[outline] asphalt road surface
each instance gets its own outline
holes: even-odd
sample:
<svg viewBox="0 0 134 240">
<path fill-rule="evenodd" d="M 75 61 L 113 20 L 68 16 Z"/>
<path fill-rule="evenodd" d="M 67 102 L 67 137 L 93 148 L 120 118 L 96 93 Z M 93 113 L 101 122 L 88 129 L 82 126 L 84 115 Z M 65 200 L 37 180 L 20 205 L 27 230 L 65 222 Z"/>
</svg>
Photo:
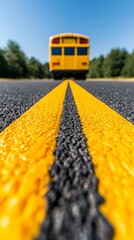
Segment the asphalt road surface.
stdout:
<svg viewBox="0 0 134 240">
<path fill-rule="evenodd" d="M 39 232 L 35 234 L 33 239 L 40 240 L 44 239 L 51 240 L 66 240 L 70 239 L 75 240 L 112 240 L 115 233 L 118 235 L 117 239 L 128 239 L 131 229 L 133 218 L 129 219 L 127 213 L 130 212 L 130 216 L 134 215 L 133 206 L 133 202 L 131 196 L 133 189 L 133 167 L 132 163 L 133 145 L 133 126 L 128 121 L 134 123 L 134 83 L 130 82 L 118 82 L 82 81 L 76 82 L 89 92 L 86 92 L 76 84 L 70 81 L 70 86 L 65 82 L 60 86 L 61 81 L 24 81 L 0 82 L 0 130 L 2 131 L 16 119 L 33 105 L 34 105 L 24 116 L 17 121 L 18 125 L 14 124 L 1 133 L 2 144 L 0 145 L 1 173 L 1 190 L 2 202 L 6 208 L 1 205 L 4 217 L 8 211 L 8 206 L 12 206 L 8 214 L 11 219 L 9 229 L 4 227 L 5 234 L 10 238 L 12 226 L 16 228 L 16 223 L 19 224 L 16 232 L 21 236 L 22 232 L 22 226 L 24 226 L 24 232 L 32 236 L 36 217 L 40 217 L 40 211 L 35 210 L 41 210 L 41 219 Z M 101 212 L 99 208 L 100 204 L 104 203 L 104 199 L 107 203 L 102 206 L 110 213 L 109 208 L 114 213 L 111 218 Z M 42 195 L 47 201 L 46 216 L 42 222 L 42 210 L 44 214 L 44 202 L 41 209 L 39 208 L 40 204 L 43 200 Z M 48 93 L 50 93 L 44 100 L 35 105 L 34 104 Z M 127 121 L 114 112 L 110 108 L 112 108 L 127 119 Z M 105 191 L 102 192 L 98 191 L 98 183 Z M 23 214 L 17 215 L 11 213 L 18 213 L 19 206 Z M 31 239 L 26 237 L 12 237 L 15 239 Z M 111 107 L 109 108 L 95 98 L 97 98 Z M 30 206 L 30 216 L 28 211 L 27 215 L 27 206 Z M 24 193 L 21 200 L 19 193 Z M 12 203 L 15 195 L 17 201 Z M 47 191 L 43 188 L 49 186 Z M 35 198 L 36 193 L 40 199 Z M 50 91 L 57 86 L 58 86 L 54 91 Z M 122 213 L 124 217 L 125 212 L 126 216 L 122 219 Z M 11 179 L 14 185 L 12 188 Z M 48 181 L 51 176 L 51 182 Z M 24 182 L 24 186 L 20 184 Z M 27 224 L 31 221 L 31 225 Z M 118 223 L 120 219 L 121 224 Z"/>
<path fill-rule="evenodd" d="M 78 83 L 89 92 L 102 101 L 108 105 L 119 113 L 123 116 L 128 120 L 133 123 L 134 123 L 134 82 L 103 82 L 105 81 L 99 82 L 82 82 L 82 81 Z"/>
<path fill-rule="evenodd" d="M 42 81 L 22 81 L 4 82 L 0 82 L 0 131 L 4 130 L 7 126 L 43 97 L 44 96 L 61 83 L 61 81 L 52 81 L 50 80 L 46 81 Z M 89 92 L 115 110 L 123 116 L 128 120 L 134 123 L 134 82 L 117 82 L 91 81 L 86 82 L 84 81 L 78 81 L 77 83 L 79 84 Z"/>
<path fill-rule="evenodd" d="M 17 118 L 21 115 L 27 110 L 44 96 L 57 86 L 58 86 L 59 82 L 49 81 L 44 81 L 46 82 L 40 81 L 14 81 L 12 82 L 0 82 L 0 132 L 4 129 Z"/>
</svg>

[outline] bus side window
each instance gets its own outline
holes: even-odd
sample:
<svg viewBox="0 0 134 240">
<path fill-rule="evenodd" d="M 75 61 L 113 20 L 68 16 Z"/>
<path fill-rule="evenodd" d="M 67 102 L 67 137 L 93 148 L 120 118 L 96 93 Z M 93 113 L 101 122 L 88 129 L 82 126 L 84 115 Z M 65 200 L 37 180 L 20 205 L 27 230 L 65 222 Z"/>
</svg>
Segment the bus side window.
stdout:
<svg viewBox="0 0 134 240">
<path fill-rule="evenodd" d="M 62 51 L 61 47 L 52 47 L 52 55 L 62 55 Z"/>
<path fill-rule="evenodd" d="M 77 50 L 77 55 L 88 55 L 88 48 L 86 47 L 78 47 Z"/>
<path fill-rule="evenodd" d="M 68 56 L 67 55 L 69 56 L 74 55 L 75 51 L 74 52 L 74 47 L 65 47 L 64 50 L 64 55 Z"/>
</svg>

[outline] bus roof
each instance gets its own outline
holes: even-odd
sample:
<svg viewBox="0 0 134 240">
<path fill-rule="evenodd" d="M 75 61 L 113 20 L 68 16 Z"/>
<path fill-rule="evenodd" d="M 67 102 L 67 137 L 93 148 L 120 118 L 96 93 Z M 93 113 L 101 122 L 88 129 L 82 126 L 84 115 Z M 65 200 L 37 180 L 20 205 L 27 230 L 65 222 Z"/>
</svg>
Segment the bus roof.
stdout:
<svg viewBox="0 0 134 240">
<path fill-rule="evenodd" d="M 89 37 L 85 35 L 77 33 L 60 33 L 52 36 L 50 36 L 50 39 L 61 37 L 66 37 L 64 36 L 71 37 L 82 37 L 88 39 L 89 39 Z"/>
</svg>

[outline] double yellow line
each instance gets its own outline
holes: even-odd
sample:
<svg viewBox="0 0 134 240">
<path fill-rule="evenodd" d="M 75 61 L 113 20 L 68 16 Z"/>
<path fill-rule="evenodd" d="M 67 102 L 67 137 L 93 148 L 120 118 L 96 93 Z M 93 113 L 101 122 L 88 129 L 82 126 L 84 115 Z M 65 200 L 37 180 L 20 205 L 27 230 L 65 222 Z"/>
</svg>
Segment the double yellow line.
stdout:
<svg viewBox="0 0 134 240">
<path fill-rule="evenodd" d="M 46 203 L 43 197 L 47 190 L 47 185 L 50 180 L 49 173 L 49 169 L 54 160 L 53 151 L 55 148 L 56 139 L 58 132 L 63 105 L 67 84 L 67 82 L 64 82 L 41 100 L 26 112 L 18 119 L 14 122 L 4 131 L 0 134 L 0 209 L 0 240 L 7 240 L 11 239 L 16 240 L 27 240 L 31 239 L 38 233 L 40 224 L 41 224 L 45 216 L 45 211 L 44 211 Z"/>
<path fill-rule="evenodd" d="M 134 239 L 134 169 L 134 126 L 129 122 L 113 110 L 103 103 L 91 95 L 86 91 L 79 86 L 72 82 L 70 83 L 71 87 L 75 100 L 78 111 L 82 124 L 84 132 L 87 138 L 87 143 L 90 154 L 95 167 L 95 172 L 99 180 L 99 192 L 104 198 L 106 202 L 101 205 L 101 210 L 106 217 L 107 217 L 114 227 L 115 231 L 115 235 L 114 239 L 121 240 L 130 240 Z"/>
<path fill-rule="evenodd" d="M 133 197 L 134 179 L 134 153 L 133 149 L 134 139 L 134 130 L 133 125 L 103 103 L 98 100 L 72 81 L 65 81 L 41 100 L 3 131 L 0 135 L 0 214 L 0 239 L 7 240 L 11 238 L 15 240 L 30 240 L 38 234 L 40 225 L 45 217 L 45 207 L 47 203 L 43 197 L 47 190 L 47 185 L 50 180 L 49 174 L 49 170 L 54 160 L 53 151 L 55 148 L 63 105 L 68 82 L 69 82 L 72 90 L 75 101 L 82 124 L 84 132 L 87 138 L 87 145 L 95 167 L 95 172 L 99 180 L 99 191 L 106 201 L 101 207 L 101 210 L 115 228 L 115 235 L 114 239 L 121 240 L 134 239 L 134 225 L 133 221 L 134 213 Z"/>
</svg>

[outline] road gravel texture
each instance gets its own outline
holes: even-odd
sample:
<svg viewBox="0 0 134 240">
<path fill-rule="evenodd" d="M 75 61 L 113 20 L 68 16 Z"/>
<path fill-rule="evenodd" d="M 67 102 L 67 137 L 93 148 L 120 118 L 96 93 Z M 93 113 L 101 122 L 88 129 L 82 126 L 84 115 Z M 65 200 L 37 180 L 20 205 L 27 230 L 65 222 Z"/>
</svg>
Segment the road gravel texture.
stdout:
<svg viewBox="0 0 134 240">
<path fill-rule="evenodd" d="M 79 116 L 77 111 L 71 91 L 69 86 L 66 95 L 60 125 L 59 133 L 58 135 L 55 153 L 55 161 L 51 168 L 50 173 L 52 181 L 49 187 L 49 190 L 46 196 L 48 203 L 48 208 L 45 221 L 42 225 L 40 236 L 35 240 L 69 240 L 108 240 L 112 239 L 113 234 L 113 230 L 111 226 L 98 210 L 98 206 L 104 201 L 97 191 L 98 187 L 98 181 L 94 173 L 94 168 L 89 154 L 87 148 L 85 135 L 83 134 Z"/>
<path fill-rule="evenodd" d="M 129 121 L 133 123 L 134 123 L 134 82 L 96 82 L 98 81 L 92 82 L 87 82 L 79 81 L 77 83 L 100 100 L 107 104 L 108 105 L 113 109 L 115 110 L 123 116 Z"/>
<path fill-rule="evenodd" d="M 55 152 L 55 162 L 50 171 L 51 176 L 53 180 L 49 187 L 49 190 L 47 194 L 48 206 L 47 215 L 45 220 L 41 227 L 41 231 L 38 240 L 66 240 L 70 238 L 70 240 L 108 240 L 112 239 L 113 233 L 113 229 L 104 216 L 102 216 L 98 209 L 99 205 L 104 201 L 97 191 L 98 189 L 98 181 L 94 173 L 94 167 L 87 149 L 86 139 L 82 131 L 80 120 L 70 88 L 69 90 L 68 88 L 66 96 L 60 125 L 59 134 L 57 140 Z M 0 131 L 4 129 L 12 122 L 59 84 L 62 81 L 44 81 L 18 82 L 0 82 Z M 77 83 L 89 92 L 118 112 L 130 121 L 134 123 L 134 83 L 126 82 L 87 82 L 79 81 Z"/>
<path fill-rule="evenodd" d="M 11 82 L 0 82 L 0 131 L 4 130 L 7 126 L 21 115 L 33 105 L 48 93 L 60 83 L 59 81 L 53 82 L 55 81 L 49 81 L 45 82 L 41 81 L 26 81 L 16 81 Z"/>
<path fill-rule="evenodd" d="M 37 80 L 39 81 L 22 81 L 4 82 L 0 82 L 0 131 L 4 130 L 7 126 L 27 110 L 49 92 L 58 85 L 62 81 L 43 81 Z M 89 82 L 81 81 L 76 82 L 99 99 L 108 105 L 119 113 L 132 123 L 134 123 L 134 82 L 113 82 L 87 81 Z"/>
</svg>

